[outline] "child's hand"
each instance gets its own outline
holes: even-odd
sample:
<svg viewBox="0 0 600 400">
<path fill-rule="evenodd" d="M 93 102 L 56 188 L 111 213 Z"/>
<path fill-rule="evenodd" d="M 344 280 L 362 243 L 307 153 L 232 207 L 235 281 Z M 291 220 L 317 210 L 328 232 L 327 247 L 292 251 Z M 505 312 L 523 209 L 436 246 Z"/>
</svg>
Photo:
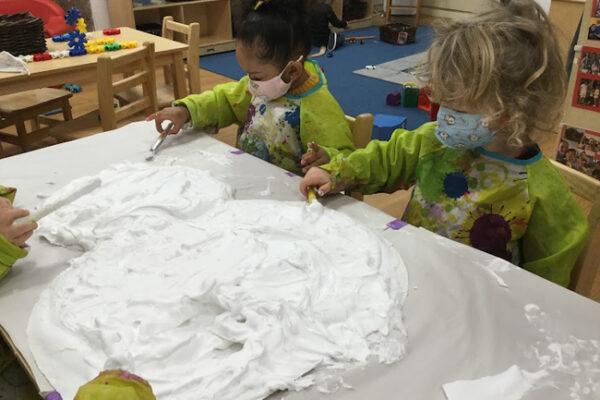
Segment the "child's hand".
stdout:
<svg viewBox="0 0 600 400">
<path fill-rule="evenodd" d="M 331 192 L 332 188 L 332 183 L 330 174 L 326 171 L 317 167 L 313 167 L 315 168 L 311 168 L 302 180 L 299 185 L 300 192 L 307 198 L 309 188 L 316 188 L 318 195 L 322 197 Z"/>
<path fill-rule="evenodd" d="M 301 165 L 303 168 L 303 174 L 313 167 L 317 167 L 325 164 L 329 162 L 330 160 L 328 155 L 320 146 L 313 142 L 308 143 L 308 149 L 306 153 L 302 156 L 301 161 Z"/>
<path fill-rule="evenodd" d="M 37 224 L 33 221 L 18 225 L 14 225 L 14 221 L 30 214 L 27 210 L 14 208 L 8 200 L 0 197 L 0 234 L 4 236 L 9 241 L 15 245 L 20 247 L 24 245 L 27 240 L 32 236 L 33 232 L 37 227 Z"/>
<path fill-rule="evenodd" d="M 168 107 L 156 113 L 152 114 L 146 118 L 146 122 L 154 119 L 157 131 L 161 134 L 165 133 L 170 134 L 176 134 L 180 131 L 184 124 L 188 122 L 190 118 L 189 112 L 186 107 L 178 106 L 174 107 Z M 166 133 L 162 126 L 163 121 L 171 121 L 173 124 L 172 128 Z"/>
</svg>

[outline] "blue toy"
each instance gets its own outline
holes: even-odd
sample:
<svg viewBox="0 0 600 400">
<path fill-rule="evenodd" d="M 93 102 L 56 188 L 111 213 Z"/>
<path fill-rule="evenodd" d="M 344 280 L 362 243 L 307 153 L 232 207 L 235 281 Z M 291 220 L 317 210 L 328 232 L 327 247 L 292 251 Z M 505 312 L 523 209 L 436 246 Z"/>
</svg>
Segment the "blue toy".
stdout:
<svg viewBox="0 0 600 400">
<path fill-rule="evenodd" d="M 75 8 L 70 8 L 67 12 L 65 16 L 65 20 L 67 24 L 67 25 L 74 26 L 78 23 L 77 22 L 81 17 L 81 13 L 79 9 Z"/>
<path fill-rule="evenodd" d="M 81 86 L 76 84 L 69 83 L 64 85 L 64 89 L 72 93 L 80 93 L 82 89 L 81 90 Z"/>
<path fill-rule="evenodd" d="M 397 129 L 402 128 L 406 128 L 407 118 L 402 116 L 396 115 L 376 114 L 374 118 L 374 125 L 372 137 L 372 140 L 382 140 L 386 141 L 389 140 L 393 132 Z"/>
<path fill-rule="evenodd" d="M 64 33 L 66 34 L 56 35 L 52 37 L 53 42 L 66 42 L 70 40 L 71 38 L 71 37 L 70 33 Z"/>
</svg>

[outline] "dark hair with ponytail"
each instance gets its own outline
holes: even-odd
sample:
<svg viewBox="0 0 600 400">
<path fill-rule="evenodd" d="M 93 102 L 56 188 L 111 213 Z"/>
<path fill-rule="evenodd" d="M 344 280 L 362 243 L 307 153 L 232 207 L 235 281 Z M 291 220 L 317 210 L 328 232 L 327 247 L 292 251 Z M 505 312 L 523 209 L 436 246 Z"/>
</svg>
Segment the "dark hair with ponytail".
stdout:
<svg viewBox="0 0 600 400">
<path fill-rule="evenodd" d="M 301 56 L 307 57 L 311 49 L 310 31 L 306 14 L 304 0 L 244 0 L 242 18 L 237 37 L 243 44 L 256 50 L 256 56 L 261 60 L 275 64 L 282 68 L 289 62 Z"/>
</svg>

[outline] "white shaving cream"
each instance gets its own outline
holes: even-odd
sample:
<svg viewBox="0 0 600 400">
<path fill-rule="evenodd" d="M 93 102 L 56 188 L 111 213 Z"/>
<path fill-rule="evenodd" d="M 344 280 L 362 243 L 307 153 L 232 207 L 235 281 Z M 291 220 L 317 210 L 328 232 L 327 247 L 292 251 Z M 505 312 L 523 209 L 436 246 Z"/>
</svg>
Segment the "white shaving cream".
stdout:
<svg viewBox="0 0 600 400">
<path fill-rule="evenodd" d="M 298 390 L 314 384 L 315 371 L 364 364 L 369 359 L 387 363 L 400 359 L 405 351 L 406 339 L 401 310 L 407 291 L 407 272 L 397 252 L 377 234 L 348 217 L 315 203 L 309 207 L 303 202 L 280 202 L 268 200 L 234 200 L 231 188 L 202 171 L 179 166 L 162 167 L 137 165 L 122 165 L 100 173 L 101 186 L 42 220 L 40 234 L 58 246 L 77 246 L 85 251 L 43 292 L 32 313 L 27 330 L 31 349 L 41 371 L 64 398 L 72 398 L 79 387 L 105 369 L 121 368 L 148 379 L 159 399 L 261 399 L 278 390 Z M 65 190 L 75 190 L 77 181 Z M 65 196 L 61 191 L 52 196 Z"/>
</svg>

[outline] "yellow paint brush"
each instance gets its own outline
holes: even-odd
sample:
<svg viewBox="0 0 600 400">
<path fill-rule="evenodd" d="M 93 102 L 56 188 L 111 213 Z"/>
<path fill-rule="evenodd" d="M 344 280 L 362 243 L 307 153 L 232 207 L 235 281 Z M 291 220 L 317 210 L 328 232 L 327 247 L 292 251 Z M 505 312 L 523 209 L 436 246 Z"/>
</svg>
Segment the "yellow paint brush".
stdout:
<svg viewBox="0 0 600 400">
<path fill-rule="evenodd" d="M 310 204 L 317 199 L 317 192 L 315 188 L 310 188 L 308 189 L 307 198 L 307 202 Z"/>
</svg>

